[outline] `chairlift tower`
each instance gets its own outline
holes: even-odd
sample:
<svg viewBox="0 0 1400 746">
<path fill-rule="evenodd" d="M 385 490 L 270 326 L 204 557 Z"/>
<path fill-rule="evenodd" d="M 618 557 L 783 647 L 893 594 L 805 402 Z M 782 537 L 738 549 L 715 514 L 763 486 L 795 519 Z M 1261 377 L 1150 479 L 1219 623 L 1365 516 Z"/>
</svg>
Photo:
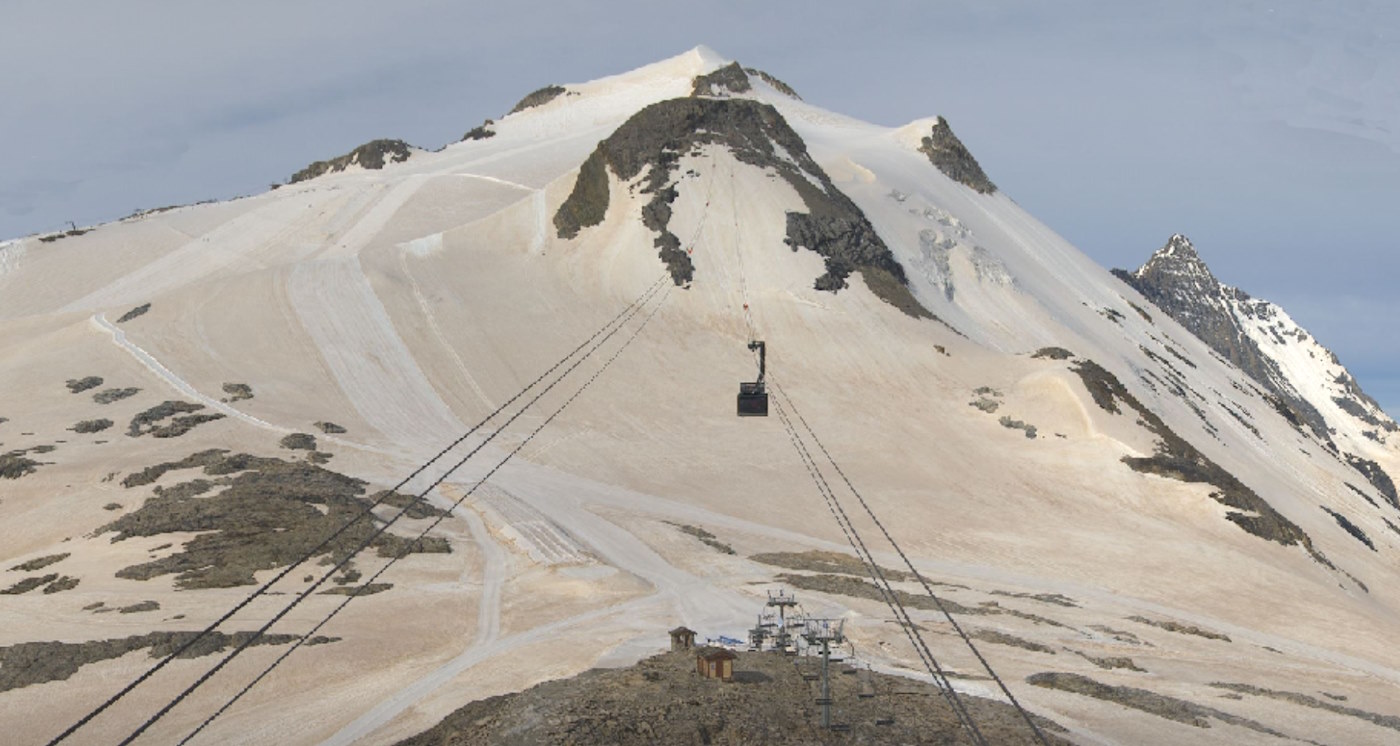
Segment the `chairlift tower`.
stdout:
<svg viewBox="0 0 1400 746">
<path fill-rule="evenodd" d="M 831 715 L 831 700 L 829 675 L 830 647 L 833 643 L 839 645 L 845 641 L 843 630 L 845 620 L 809 618 L 805 620 L 803 637 L 809 645 L 820 646 L 822 659 L 822 693 L 817 702 L 822 708 L 822 728 L 832 730 Z"/>
<path fill-rule="evenodd" d="M 766 606 L 777 609 L 778 619 L 777 630 L 773 634 L 775 648 L 785 652 L 789 649 L 792 642 L 787 620 L 788 610 L 797 606 L 797 602 L 793 594 L 780 589 L 776 591 L 768 591 L 768 600 Z"/>
</svg>

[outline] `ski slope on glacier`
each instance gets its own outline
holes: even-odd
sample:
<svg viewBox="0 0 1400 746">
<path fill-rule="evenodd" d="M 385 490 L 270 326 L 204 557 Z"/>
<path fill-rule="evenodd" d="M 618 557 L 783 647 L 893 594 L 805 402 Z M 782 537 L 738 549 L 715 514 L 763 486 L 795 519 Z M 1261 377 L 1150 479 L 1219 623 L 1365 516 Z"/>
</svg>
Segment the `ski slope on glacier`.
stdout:
<svg viewBox="0 0 1400 746">
<path fill-rule="evenodd" d="M 934 118 L 890 129 L 832 113 L 787 95 L 754 74 L 747 94 L 775 107 L 835 185 L 858 205 L 908 275 L 911 292 L 938 320 L 912 318 L 879 298 L 856 273 L 839 293 L 815 290 L 823 257 L 785 244 L 787 212 L 804 212 L 802 197 L 782 179 L 713 142 L 679 154 L 670 227 L 690 253 L 695 279 L 659 294 L 654 319 L 559 417 L 531 436 L 620 343 L 613 342 L 431 494 L 437 507 L 449 507 L 518 444 L 522 450 L 441 524 L 453 553 L 412 555 L 384 574 L 393 589 L 358 600 L 323 631 L 342 640 L 301 650 L 202 734 L 211 742 L 386 743 L 422 730 L 465 702 L 602 665 L 623 665 L 665 646 L 666 630 L 682 623 L 710 636 L 744 637 L 779 569 L 748 559 L 758 552 L 846 549 L 778 419 L 735 418 L 734 385 L 755 375 L 748 339 L 767 340 L 769 370 L 921 569 L 969 613 L 966 625 L 1030 640 L 1052 651 L 985 643 L 980 647 L 1030 710 L 1058 721 L 1078 743 L 1275 743 L 1279 738 L 1219 719 L 1203 728 L 1090 697 L 1026 684 L 1030 674 L 1061 670 L 1221 708 L 1301 740 L 1380 744 L 1400 734 L 1383 724 L 1274 698 L 1221 699 L 1217 681 L 1346 698 L 1348 707 L 1395 717 L 1400 675 L 1397 566 L 1400 514 L 1345 462 L 1280 416 L 1243 373 L 999 192 L 982 195 L 941 174 L 918 149 Z M 610 172 L 607 216 L 569 240 L 552 223 L 593 148 L 646 105 L 691 94 L 694 78 L 730 63 L 705 47 L 631 72 L 582 84 L 490 125 L 494 133 L 371 171 L 355 167 L 241 199 L 147 214 L 47 243 L 32 237 L 0 245 L 0 381 L 3 450 L 57 444 L 31 476 L 0 482 L 0 557 L 6 565 L 69 551 L 59 568 L 82 578 L 73 591 L 16 595 L 0 609 L 0 644 L 107 639 L 159 629 L 199 629 L 251 589 L 179 590 L 169 577 L 121 579 L 112 571 L 194 536 L 112 542 L 97 530 L 153 493 L 112 479 L 210 447 L 287 456 L 278 439 L 332 420 L 347 432 L 317 436 L 336 470 L 387 488 L 499 406 L 667 274 L 641 213 L 648 195 Z M 1152 456 L 1159 440 L 1129 408 L 1107 412 L 1070 366 L 1086 359 L 1103 366 L 1168 427 L 1301 529 L 1324 558 L 1242 531 L 1206 484 L 1135 472 L 1120 459 Z M 0 691 L 1 721 L 29 742 L 44 742 L 150 663 L 131 654 L 83 666 L 66 679 Z M 808 610 L 843 617 L 863 663 L 916 675 L 920 664 L 883 607 L 868 599 L 797 589 Z M 279 653 L 272 645 L 250 651 L 149 733 L 150 742 L 177 741 Z M 228 416 L 173 439 L 128 438 L 123 423 L 161 399 L 195 400 Z M 204 660 L 181 661 L 74 743 L 128 730 L 201 671 Z M 118 433 L 78 436 L 64 429 L 94 414 L 63 382 L 87 375 L 142 388 L 146 396 L 102 406 Z M 922 613 L 936 652 L 952 670 L 974 673 L 975 661 L 932 613 Z M 1398 474 L 1400 451 L 1345 423 L 1333 437 Z M 313 597 L 272 631 L 306 632 L 340 597 Z M 92 614 L 84 605 L 156 599 L 160 614 Z M 270 617 L 285 596 L 267 596 L 234 618 L 240 629 Z M 677 527 L 703 527 L 736 552 L 722 555 Z M 1137 617 L 1216 631 L 1228 642 L 1133 621 Z M 1130 656 L 1144 672 L 1100 668 L 1090 657 Z M 251 384 L 253 399 L 223 402 L 225 382 Z M 958 678 L 960 691 L 998 697 L 987 681 Z M 1373 542 L 1365 546 L 1321 506 L 1344 515 Z M 121 325 L 112 321 L 144 302 L 151 310 Z M 1052 346 L 1074 353 L 1069 361 L 1034 354 Z M 1036 594 L 1063 594 L 1072 607 L 1035 601 Z"/>
</svg>

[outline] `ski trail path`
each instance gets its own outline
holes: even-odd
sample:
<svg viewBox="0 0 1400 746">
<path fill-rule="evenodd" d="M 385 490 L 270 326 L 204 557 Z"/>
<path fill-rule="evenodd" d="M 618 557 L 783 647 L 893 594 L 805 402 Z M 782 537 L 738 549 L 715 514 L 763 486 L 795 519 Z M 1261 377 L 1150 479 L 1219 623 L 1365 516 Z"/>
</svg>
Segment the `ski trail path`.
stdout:
<svg viewBox="0 0 1400 746">
<path fill-rule="evenodd" d="M 472 390 L 489 411 L 493 411 L 497 406 L 485 392 L 464 361 L 442 331 L 416 278 L 409 267 L 407 261 L 409 250 L 401 249 L 398 253 L 398 262 L 404 277 L 408 279 L 415 300 L 435 339 L 447 353 Z"/>
<path fill-rule="evenodd" d="M 370 735 L 433 692 L 481 662 L 602 618 L 618 618 L 617 625 L 635 625 L 637 635 L 646 635 L 646 622 L 641 610 L 653 606 L 669 607 L 687 626 L 725 630 L 751 615 L 755 600 L 673 566 L 632 533 L 587 509 L 582 500 L 565 491 L 546 491 L 518 487 L 511 490 L 514 497 L 548 516 L 610 565 L 648 581 L 654 591 L 624 604 L 591 611 L 497 639 L 499 605 L 490 609 L 485 586 L 478 621 L 496 613 L 496 628 L 488 623 L 475 641 L 463 652 L 390 697 L 324 741 L 324 746 L 348 746 Z M 469 489 L 474 482 L 449 481 L 456 489 Z"/>
<path fill-rule="evenodd" d="M 336 383 L 362 418 L 408 457 L 435 452 L 466 429 L 439 396 L 396 331 L 388 314 L 362 272 L 356 255 L 300 264 L 290 273 L 287 285 L 288 298 L 303 327 L 318 348 Z"/>
</svg>

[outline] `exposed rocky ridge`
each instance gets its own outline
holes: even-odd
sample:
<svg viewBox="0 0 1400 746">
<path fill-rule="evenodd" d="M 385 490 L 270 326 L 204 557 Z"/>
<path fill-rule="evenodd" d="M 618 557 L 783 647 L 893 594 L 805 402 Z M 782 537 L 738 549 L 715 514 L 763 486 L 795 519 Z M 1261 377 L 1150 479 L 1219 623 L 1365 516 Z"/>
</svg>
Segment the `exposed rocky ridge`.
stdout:
<svg viewBox="0 0 1400 746">
<path fill-rule="evenodd" d="M 742 163 L 776 172 L 801 196 L 808 213 L 787 212 L 787 243 L 794 251 L 803 246 L 826 258 L 826 272 L 815 280 L 815 288 L 835 292 L 845 287 L 850 272 L 861 271 L 873 293 L 910 315 L 933 318 L 909 292 L 904 271 L 858 206 L 834 186 L 828 176 L 808 154 L 805 144 L 772 105 L 749 99 L 707 98 L 681 98 L 658 102 L 641 110 L 599 144 L 582 166 L 573 190 L 555 215 L 554 224 L 561 238 L 575 238 L 582 228 L 601 223 L 609 203 L 608 169 L 625 182 L 645 173 L 640 191 L 653 197 L 643 208 L 643 222 L 658 234 L 654 243 L 677 285 L 692 281 L 695 270 L 678 237 L 669 230 L 670 205 L 678 195 L 672 176 L 682 156 L 703 145 L 723 145 Z"/>
<path fill-rule="evenodd" d="M 1096 404 L 1109 413 L 1120 414 L 1123 406 L 1133 410 L 1143 426 L 1159 438 L 1154 455 L 1150 457 L 1122 456 L 1122 461 L 1134 470 L 1192 483 L 1206 483 L 1215 488 L 1210 497 L 1233 509 L 1225 517 L 1247 532 L 1285 546 L 1301 545 L 1316 562 L 1336 569 L 1312 544 L 1311 538 L 1297 525 L 1278 512 L 1250 488 L 1174 432 L 1159 417 L 1140 402 L 1112 373 L 1091 360 L 1076 360 L 1071 368 L 1081 379 Z"/>
<path fill-rule="evenodd" d="M 493 697 L 465 705 L 431 729 L 400 742 L 400 746 L 523 746 L 527 744 L 716 744 L 773 745 L 784 744 L 956 744 L 970 741 L 942 695 L 932 684 L 833 664 L 830 678 L 834 722 L 850 726 L 847 732 L 820 729 L 820 709 L 814 702 L 821 683 L 804 679 L 802 674 L 820 670 L 819 658 L 794 658 L 771 652 L 738 652 L 731 683 L 702 678 L 696 671 L 695 651 L 660 654 L 623 670 L 591 670 L 572 678 L 543 683 L 521 692 Z M 994 744 L 1036 744 L 1032 732 L 1011 705 L 964 694 L 962 701 L 984 737 Z M 1064 744 L 1059 725 L 1039 717 L 1035 718 L 1050 744 Z M 874 696 L 861 697 L 864 688 Z"/>
<path fill-rule="evenodd" d="M 546 104 L 566 92 L 564 87 L 556 85 L 548 85 L 526 95 L 508 112 L 507 116 L 532 108 Z"/>
<path fill-rule="evenodd" d="M 314 162 L 291 176 L 289 183 L 294 184 L 330 173 L 341 172 L 354 165 L 371 170 L 380 170 L 387 164 L 405 161 L 411 156 L 411 146 L 402 140 L 390 139 L 376 139 L 357 147 L 348 153 L 328 160 Z"/>
<path fill-rule="evenodd" d="M 1176 233 L 1136 272 L 1116 269 L 1112 272 L 1266 389 L 1278 411 L 1300 428 L 1304 426 L 1333 453 L 1340 452 L 1332 437 L 1333 429 L 1311 396 L 1325 396 L 1341 410 L 1377 430 L 1370 436 L 1383 443 L 1382 433 L 1395 433 L 1400 429 L 1359 386 L 1331 352 L 1322 347 L 1306 332 L 1291 321 L 1279 306 L 1218 281 L 1187 237 Z M 1335 365 L 1334 390 L 1327 392 L 1301 392 L 1280 363 L 1258 341 L 1263 333 L 1271 346 L 1314 345 L 1326 364 Z M 1339 456 L 1359 471 L 1397 508 L 1400 504 L 1392 480 L 1375 462 L 1347 453 Z"/>
<path fill-rule="evenodd" d="M 752 88 L 749 78 L 738 62 L 733 62 L 709 73 L 696 76 L 693 80 L 692 96 L 720 96 L 730 94 L 751 92 Z"/>
<path fill-rule="evenodd" d="M 1107 685 L 1079 674 L 1059 672 L 1044 672 L 1027 677 L 1026 681 L 1032 685 L 1069 692 L 1107 701 L 1200 728 L 1210 728 L 1212 719 L 1278 738 L 1287 738 L 1286 735 L 1253 720 L 1177 698 L 1134 687 Z"/>
<path fill-rule="evenodd" d="M 922 138 L 919 150 L 927 155 L 931 163 L 948 177 L 983 194 L 990 194 L 996 192 L 996 187 L 982 169 L 980 165 L 968 150 L 952 131 L 946 119 L 938 117 L 929 136 Z"/>
<path fill-rule="evenodd" d="M 770 86 L 781 93 L 797 100 L 802 100 L 801 96 L 790 86 L 781 80 L 764 71 L 750 67 L 743 70 L 750 75 L 758 77 Z"/>
<path fill-rule="evenodd" d="M 116 323 L 125 323 L 145 314 L 150 310 L 151 304 L 148 302 L 139 305 L 129 310 L 116 320 Z"/>
<path fill-rule="evenodd" d="M 473 140 L 482 140 L 494 137 L 496 133 L 493 128 L 495 124 L 494 120 L 488 118 L 480 125 L 466 132 L 461 139 L 462 141 Z"/>
</svg>

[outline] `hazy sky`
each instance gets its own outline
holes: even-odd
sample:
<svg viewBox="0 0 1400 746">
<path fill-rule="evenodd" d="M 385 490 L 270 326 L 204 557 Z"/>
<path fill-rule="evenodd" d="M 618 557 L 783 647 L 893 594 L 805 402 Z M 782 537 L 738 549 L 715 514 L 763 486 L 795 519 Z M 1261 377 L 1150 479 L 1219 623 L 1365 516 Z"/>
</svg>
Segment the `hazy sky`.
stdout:
<svg viewBox="0 0 1400 746">
<path fill-rule="evenodd" d="M 395 137 L 435 149 L 544 84 L 578 82 L 627 70 L 702 45 L 782 78 L 813 104 L 890 126 L 942 113 L 1004 192 L 1105 266 L 1135 268 L 1173 232 L 1186 233 L 1222 280 L 1279 303 L 1339 355 L 1367 391 L 1400 416 L 1400 301 L 1394 291 L 1400 268 L 1400 3 L 1386 1 L 1138 2 L 1111 0 L 904 2 L 448 2 L 444 0 L 242 0 L 238 3 L 70 0 L 0 0 L 0 46 L 6 57 L 0 82 L 0 135 L 8 148 L 0 173 L 0 237 L 116 219 L 139 209 L 257 192 L 306 165 L 377 137 Z"/>
</svg>

